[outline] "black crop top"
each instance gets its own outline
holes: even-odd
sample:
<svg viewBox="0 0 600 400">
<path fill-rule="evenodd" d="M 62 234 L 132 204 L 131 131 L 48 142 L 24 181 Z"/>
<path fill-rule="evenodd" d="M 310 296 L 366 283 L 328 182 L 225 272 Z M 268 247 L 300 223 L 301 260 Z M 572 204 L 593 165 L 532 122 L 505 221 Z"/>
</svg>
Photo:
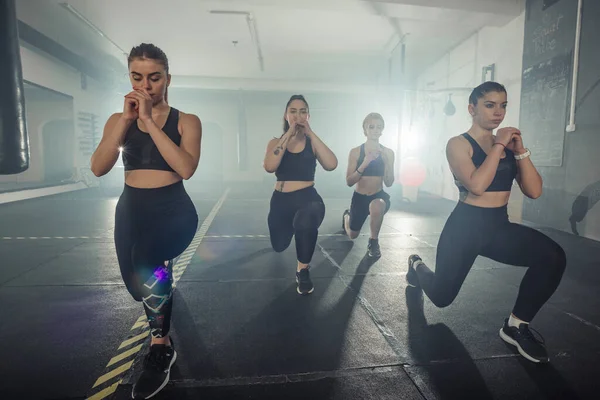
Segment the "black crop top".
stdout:
<svg viewBox="0 0 600 400">
<path fill-rule="evenodd" d="M 367 166 L 361 175 L 364 176 L 378 176 L 383 177 L 385 172 L 385 164 L 382 155 L 380 155 Z M 357 170 L 363 162 L 365 157 L 365 149 L 364 144 L 360 146 L 360 154 L 357 163 Z M 380 149 L 383 151 L 383 148 Z"/>
<path fill-rule="evenodd" d="M 275 173 L 278 181 L 314 181 L 316 166 L 316 158 L 312 148 L 311 140 L 307 135 L 304 149 L 298 153 L 294 153 L 290 152 L 286 149 L 282 158 L 280 164 Z"/>
<path fill-rule="evenodd" d="M 148 170 L 159 170 L 175 172 L 163 158 L 151 137 L 148 133 L 142 132 L 139 128 L 136 120 L 129 128 L 125 135 L 123 145 L 122 158 L 125 171 L 145 169 Z M 179 111 L 171 107 L 168 117 L 162 129 L 165 134 L 179 147 L 181 140 L 181 136 L 178 130 Z"/>
<path fill-rule="evenodd" d="M 513 152 L 505 148 L 506 158 L 501 158 L 494 178 L 491 184 L 486 190 L 486 192 L 494 192 L 511 191 L 512 185 L 517 173 L 517 164 Z M 486 159 L 487 155 L 478 143 L 467 132 L 461 135 L 469 141 L 473 149 L 472 161 L 477 168 L 481 166 Z M 468 189 L 453 175 L 457 186 L 460 192 L 468 192 Z"/>
</svg>

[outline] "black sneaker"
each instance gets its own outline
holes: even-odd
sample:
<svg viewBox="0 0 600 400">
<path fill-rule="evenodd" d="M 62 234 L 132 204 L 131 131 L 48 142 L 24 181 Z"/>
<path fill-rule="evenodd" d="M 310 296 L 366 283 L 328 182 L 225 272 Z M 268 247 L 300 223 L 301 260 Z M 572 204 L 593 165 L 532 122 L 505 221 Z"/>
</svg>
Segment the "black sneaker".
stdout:
<svg viewBox="0 0 600 400">
<path fill-rule="evenodd" d="M 344 232 L 348 232 L 346 231 L 345 220 L 345 216 L 350 214 L 350 213 L 349 209 L 346 209 L 343 214 L 342 221 L 342 229 Z"/>
<path fill-rule="evenodd" d="M 311 293 L 315 290 L 312 282 L 310 278 L 309 267 L 306 268 L 302 269 L 298 272 L 296 272 L 297 292 L 302 295 L 306 295 Z"/>
<path fill-rule="evenodd" d="M 143 372 L 133 387 L 132 394 L 132 399 L 148 399 L 154 396 L 164 388 L 169 381 L 171 367 L 177 358 L 177 354 L 173 346 L 172 338 L 170 346 L 158 344 L 152 345 L 149 352 L 143 362 Z"/>
<path fill-rule="evenodd" d="M 537 331 L 529 328 L 529 324 L 520 324 L 519 328 L 508 326 L 508 317 L 499 333 L 500 337 L 506 342 L 516 347 L 520 354 L 527 359 L 535 363 L 548 363 L 549 359 L 543 338 L 541 336 Z M 538 339 L 533 335 L 532 331 L 536 332 L 541 337 Z"/>
<path fill-rule="evenodd" d="M 408 261 L 408 270 L 406 276 L 406 281 L 408 285 L 408 286 L 415 287 L 419 287 L 419 283 L 417 274 L 414 265 L 415 262 L 419 261 L 423 262 L 419 255 L 413 254 L 409 256 Z"/>
<path fill-rule="evenodd" d="M 380 248 L 378 241 L 378 239 L 369 239 L 368 250 L 368 256 L 370 257 L 377 258 L 381 257 L 381 253 Z"/>
</svg>

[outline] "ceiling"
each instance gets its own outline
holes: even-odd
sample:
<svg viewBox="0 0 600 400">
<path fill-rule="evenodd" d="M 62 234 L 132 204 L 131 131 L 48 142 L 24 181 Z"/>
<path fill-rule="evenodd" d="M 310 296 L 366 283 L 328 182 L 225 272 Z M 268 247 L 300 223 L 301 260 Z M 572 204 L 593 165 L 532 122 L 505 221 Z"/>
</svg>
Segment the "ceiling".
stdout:
<svg viewBox="0 0 600 400">
<path fill-rule="evenodd" d="M 87 33 L 104 42 L 102 46 L 124 61 L 125 57 L 119 48 L 125 52 L 141 42 L 153 42 L 164 50 L 169 58 L 171 73 L 189 86 L 211 79 L 264 82 L 300 81 L 325 84 L 382 85 L 390 82 L 390 59 L 394 73 L 400 69 L 401 39 L 405 44 L 404 70 L 409 79 L 483 26 L 502 26 L 520 14 L 523 8 L 524 0 L 223 0 L 219 1 L 183 0 L 160 1 L 156 0 L 67 0 L 70 5 L 104 33 L 116 46 L 101 37 L 61 5 L 65 0 L 51 0 L 52 12 L 58 18 L 68 18 L 70 26 L 85 26 Z M 49 31 L 63 25 L 28 16 L 39 24 L 46 24 Z M 66 40 L 76 40 L 63 31 L 54 35 Z M 36 13 L 36 7 L 22 8 L 21 14 Z M 36 0 L 23 0 L 31 3 Z"/>
</svg>

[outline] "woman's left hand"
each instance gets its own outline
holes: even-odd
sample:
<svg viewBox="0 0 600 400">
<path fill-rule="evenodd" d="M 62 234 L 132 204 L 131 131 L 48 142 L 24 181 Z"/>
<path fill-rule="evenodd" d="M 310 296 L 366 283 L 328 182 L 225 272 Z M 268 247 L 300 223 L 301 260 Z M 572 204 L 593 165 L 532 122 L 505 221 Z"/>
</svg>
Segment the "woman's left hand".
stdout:
<svg viewBox="0 0 600 400">
<path fill-rule="evenodd" d="M 139 119 L 148 121 L 152 119 L 152 99 L 150 95 L 144 90 L 140 89 L 135 89 L 124 97 L 131 98 L 137 100 L 138 104 L 138 109 Z"/>
<path fill-rule="evenodd" d="M 526 152 L 525 151 L 525 150 L 522 139 L 521 134 L 515 134 L 509 144 L 505 147 L 508 149 L 518 154 Z"/>
<path fill-rule="evenodd" d="M 390 160 L 390 158 L 387 149 L 383 149 L 381 153 L 382 158 L 385 166 L 389 166 Z"/>
<path fill-rule="evenodd" d="M 313 134 L 315 134 L 314 133 L 311 128 L 309 123 L 308 120 L 302 120 L 304 121 L 299 121 L 297 122 L 297 126 L 299 126 L 302 128 L 304 133 L 309 136 Z"/>
</svg>

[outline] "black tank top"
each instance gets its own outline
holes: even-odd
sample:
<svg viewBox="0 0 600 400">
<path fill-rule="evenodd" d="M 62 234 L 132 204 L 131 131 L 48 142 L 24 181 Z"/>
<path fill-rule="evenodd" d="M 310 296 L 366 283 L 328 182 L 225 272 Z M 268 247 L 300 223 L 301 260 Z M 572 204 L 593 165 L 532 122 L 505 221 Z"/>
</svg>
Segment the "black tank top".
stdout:
<svg viewBox="0 0 600 400">
<path fill-rule="evenodd" d="M 379 157 L 371 162 L 363 172 L 362 176 L 384 176 L 385 170 L 385 163 L 381 154 Z M 365 156 L 365 146 L 364 144 L 360 146 L 360 154 L 357 163 L 357 169 L 363 163 Z M 383 151 L 383 147 L 381 145 L 381 151 Z"/>
<path fill-rule="evenodd" d="M 304 149 L 298 153 L 291 153 L 286 149 L 279 166 L 277 169 L 275 174 L 278 181 L 314 181 L 316 166 L 316 158 L 313 151 L 310 138 L 307 135 Z"/>
<path fill-rule="evenodd" d="M 145 169 L 146 170 L 159 170 L 175 172 L 163 158 L 151 137 L 148 133 L 142 132 L 139 128 L 136 120 L 129 128 L 126 133 L 123 145 L 122 158 L 125 171 Z M 179 111 L 172 107 L 162 130 L 178 147 L 181 141 L 181 136 L 178 130 Z"/>
<path fill-rule="evenodd" d="M 512 185 L 517 173 L 517 165 L 514 157 L 514 153 L 508 149 L 505 149 L 506 156 L 505 158 L 501 158 L 494 178 L 491 184 L 486 190 L 486 192 L 494 192 L 511 191 Z M 478 169 L 486 159 L 487 155 L 475 139 L 471 137 L 468 133 L 464 133 L 461 135 L 469 141 L 473 149 L 472 161 Z M 457 186 L 460 192 L 468 192 L 468 189 L 453 175 Z"/>
</svg>

